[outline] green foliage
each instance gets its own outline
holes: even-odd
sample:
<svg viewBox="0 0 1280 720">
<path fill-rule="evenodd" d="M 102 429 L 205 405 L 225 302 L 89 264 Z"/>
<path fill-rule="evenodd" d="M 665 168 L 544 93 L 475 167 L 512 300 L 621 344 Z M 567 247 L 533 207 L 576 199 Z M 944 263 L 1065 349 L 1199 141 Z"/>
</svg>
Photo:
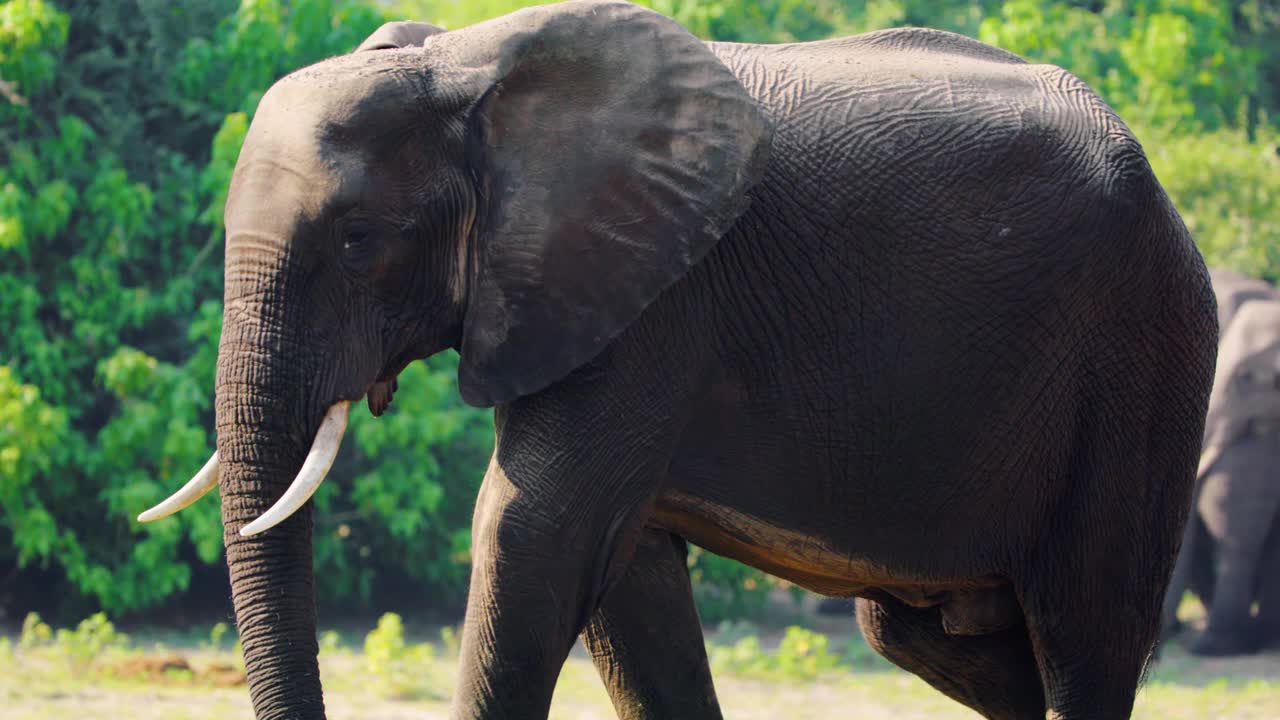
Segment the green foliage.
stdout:
<svg viewBox="0 0 1280 720">
<path fill-rule="evenodd" d="M 714 672 L 728 672 L 746 676 L 781 679 L 789 681 L 812 681 L 847 664 L 839 654 L 831 651 L 829 638 L 825 635 L 796 626 L 789 626 L 776 649 L 769 651 L 764 649 L 757 635 L 752 634 L 741 637 L 730 645 L 712 645 L 709 649 L 709 658 Z"/>
<path fill-rule="evenodd" d="M 350 49 L 386 18 L 420 18 L 454 28 L 533 3 L 510 0 L 338 0 L 119 0 L 0 0 L 0 429 L 0 573 L 51 569 L 63 613 L 136 610 L 172 601 L 199 574 L 222 562 L 218 503 L 206 500 L 159 524 L 138 525 L 133 517 L 187 480 L 213 450 L 211 397 L 221 317 L 222 208 L 231 172 L 259 97 L 275 79 L 299 67 Z M 1134 126 L 1162 180 L 1211 263 L 1280 280 L 1280 134 L 1273 120 L 1280 108 L 1280 5 L 1270 0 L 1146 0 L 1137 3 L 1016 0 L 870 0 L 864 4 L 829 0 L 648 0 L 707 39 L 755 42 L 802 41 L 893 26 L 926 25 L 980 37 L 1037 61 L 1060 64 L 1088 81 Z M 364 606 L 390 589 L 457 608 L 466 588 L 471 506 L 493 442 L 490 415 L 462 405 L 454 388 L 457 357 L 450 354 L 408 367 L 389 413 L 377 421 L 358 411 L 336 471 L 317 496 L 316 567 L 322 600 Z M 689 557 L 700 611 L 710 621 L 759 611 L 772 584 L 760 573 L 694 548 Z"/>
<path fill-rule="evenodd" d="M 341 648 L 342 644 L 341 635 L 337 631 L 331 630 L 325 630 L 320 633 L 319 640 L 319 652 L 322 654 L 332 654 L 338 652 Z"/>
<path fill-rule="evenodd" d="M 195 37 L 185 46 L 177 59 L 172 78 L 179 97 L 191 102 L 222 110 L 252 112 L 260 96 L 274 80 L 289 72 L 327 57 L 349 51 L 386 19 L 375 3 L 325 0 L 245 0 L 234 14 L 224 17 L 211 37 Z"/>
<path fill-rule="evenodd" d="M 764 608 L 769 591 L 776 581 L 763 573 L 734 561 L 714 554 L 695 546 L 690 546 L 688 560 L 694 595 L 701 620 L 706 623 L 717 623 L 729 619 L 755 616 Z"/>
<path fill-rule="evenodd" d="M 21 95 L 38 94 L 51 84 L 67 39 L 69 21 L 66 15 L 42 0 L 11 0 L 0 5 L 0 68 L 4 69 L 3 77 L 12 83 L 11 92 Z"/>
<path fill-rule="evenodd" d="M 128 651 L 131 645 L 128 637 L 117 631 L 104 613 L 97 613 L 83 620 L 73 629 L 59 628 L 55 631 L 33 611 L 25 617 L 18 643 L 18 651 L 24 654 L 41 654 L 58 660 L 75 676 L 82 676 L 89 671 L 101 669 L 104 661 L 112 655 Z"/>
<path fill-rule="evenodd" d="M 376 628 L 367 634 L 364 644 L 365 669 L 370 679 L 370 688 L 381 697 L 406 700 L 437 699 L 448 697 L 442 690 L 448 687 L 442 681 L 437 672 L 433 672 L 434 648 L 428 643 L 410 643 L 405 640 L 401 617 L 394 613 L 386 613 L 379 618 Z"/>
<path fill-rule="evenodd" d="M 1190 130 L 1219 127 L 1236 116 L 1241 98 L 1256 91 L 1258 48 L 1233 44 L 1232 10 L 1235 3 L 1206 0 L 1168 0 L 1139 4 L 1134 7 L 1109 2 L 1099 13 L 1063 2 L 1045 3 L 1034 0 L 1010 0 L 1004 3 L 998 16 L 989 17 L 980 25 L 979 38 L 1038 61 L 1061 65 L 1088 82 L 1118 108 L 1129 123 L 1146 127 Z"/>
<path fill-rule="evenodd" d="M 1263 122 L 1251 142 L 1245 129 L 1225 128 L 1208 133 L 1152 135 L 1144 144 L 1154 170 L 1171 196 L 1209 263 L 1215 266 L 1228 267 L 1275 282 L 1280 281 L 1280 129 Z"/>
<path fill-rule="evenodd" d="M 225 622 L 217 622 L 211 627 L 207 644 L 205 645 L 205 649 L 212 652 L 222 651 L 223 639 L 230 628 Z"/>
<path fill-rule="evenodd" d="M 645 4 L 662 13 L 672 17 L 698 35 L 723 41 L 746 42 L 792 42 L 827 37 L 848 25 L 844 4 L 825 0 L 762 0 L 758 2 L 743 2 L 736 0 L 653 0 Z"/>
<path fill-rule="evenodd" d="M 0 533 L 0 567 L 56 567 L 69 585 L 67 609 L 74 612 L 91 603 L 117 611 L 153 606 L 189 585 L 192 557 L 209 566 L 222 561 L 218 504 L 205 501 L 164 522 L 138 526 L 133 516 L 179 487 L 212 451 L 212 387 L 221 318 L 221 210 L 232 169 L 257 99 L 271 82 L 291 69 L 350 49 L 385 19 L 374 4 L 358 2 L 252 0 L 236 5 L 223 0 L 175 4 L 141 0 L 117 3 L 12 1 L 0 4 L 0 76 L 21 102 L 0 100 L 0 302 L 5 328 L 0 334 Z M 317 542 L 327 597 L 356 598 L 368 587 L 358 553 L 387 547 L 388 568 L 410 557 L 420 577 L 459 586 L 459 558 L 467 553 L 458 508 L 468 502 L 484 461 L 465 451 L 435 448 L 440 461 L 427 472 L 428 481 L 469 462 L 462 494 L 444 502 L 437 496 L 455 477 L 444 478 L 420 513 L 381 532 L 378 522 L 390 515 L 389 497 L 407 498 L 407 510 L 418 510 L 417 497 L 366 456 L 354 459 L 355 468 L 374 468 L 357 483 L 358 497 L 330 496 L 331 503 L 351 510 L 356 543 L 325 536 Z M 451 420 L 463 414 L 455 407 L 443 412 L 434 437 L 443 442 L 471 430 L 480 440 L 457 444 L 483 448 L 492 430 Z M 397 553 L 394 543 L 428 520 L 445 524 L 449 526 L 413 537 L 412 553 Z M 432 372 L 443 378 L 451 361 L 443 359 Z M 442 542 L 446 552 L 432 554 L 426 542 Z M 428 438 L 405 449 L 430 451 Z M 429 417 L 431 407 L 407 402 Z M 407 374 L 428 378 L 425 366 Z"/>
<path fill-rule="evenodd" d="M 53 645 L 66 659 L 74 671 L 82 673 L 103 657 L 104 652 L 113 649 L 126 650 L 130 642 L 127 636 L 117 631 L 104 613 L 97 613 L 80 622 L 74 630 L 63 628 L 57 629 Z"/>
<path fill-rule="evenodd" d="M 53 639 L 53 629 L 41 619 L 38 613 L 30 612 L 24 618 L 18 642 L 18 649 L 25 650 L 42 647 L 49 645 Z"/>
</svg>

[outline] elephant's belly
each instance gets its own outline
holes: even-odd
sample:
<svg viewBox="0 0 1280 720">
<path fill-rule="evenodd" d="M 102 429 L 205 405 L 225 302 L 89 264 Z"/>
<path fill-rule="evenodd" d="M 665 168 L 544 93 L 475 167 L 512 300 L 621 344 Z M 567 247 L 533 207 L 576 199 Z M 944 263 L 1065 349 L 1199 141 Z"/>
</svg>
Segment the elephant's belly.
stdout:
<svg viewBox="0 0 1280 720">
<path fill-rule="evenodd" d="M 891 570 L 838 549 L 821 538 L 779 526 L 769 521 L 711 501 L 678 491 L 666 492 L 659 498 L 652 523 L 677 534 L 697 545 L 765 571 L 813 591 L 829 595 L 849 596 L 858 594 L 873 586 L 899 582 Z M 924 601 L 928 593 L 921 591 L 919 600 Z"/>
<path fill-rule="evenodd" d="M 888 564 L 836 547 L 836 543 L 814 535 L 790 529 L 732 508 L 680 491 L 668 491 L 659 497 L 651 524 L 675 533 L 699 546 L 754 567 L 817 593 L 833 596 L 877 598 L 887 594 L 913 607 L 941 607 L 946 630 L 954 634 L 980 634 L 1008 627 L 1022 617 L 1006 580 L 993 574 L 954 578 L 925 577 L 895 564 Z"/>
</svg>

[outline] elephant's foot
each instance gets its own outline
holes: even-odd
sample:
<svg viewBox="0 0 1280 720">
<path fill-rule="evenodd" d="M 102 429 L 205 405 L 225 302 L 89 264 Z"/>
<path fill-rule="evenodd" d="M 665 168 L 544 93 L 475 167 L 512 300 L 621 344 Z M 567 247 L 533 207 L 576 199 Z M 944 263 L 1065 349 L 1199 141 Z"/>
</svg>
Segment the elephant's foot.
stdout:
<svg viewBox="0 0 1280 720">
<path fill-rule="evenodd" d="M 1203 656 L 1224 656 L 1250 654 L 1258 650 L 1257 635 L 1248 628 L 1241 628 L 1227 631 L 1208 629 L 1191 644 L 1189 651 L 1193 654 Z"/>
</svg>

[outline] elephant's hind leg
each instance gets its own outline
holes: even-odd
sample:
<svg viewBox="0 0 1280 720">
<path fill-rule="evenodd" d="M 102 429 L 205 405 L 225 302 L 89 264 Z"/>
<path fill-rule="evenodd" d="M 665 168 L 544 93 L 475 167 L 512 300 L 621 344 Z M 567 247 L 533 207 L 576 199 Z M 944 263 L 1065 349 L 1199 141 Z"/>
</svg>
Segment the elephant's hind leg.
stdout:
<svg viewBox="0 0 1280 720">
<path fill-rule="evenodd" d="M 945 632 L 939 608 L 914 608 L 892 598 L 880 600 L 859 599 L 856 604 L 858 622 L 869 644 L 879 653 L 897 665 L 915 674 L 945 694 L 992 720 L 1042 720 L 1045 715 L 1045 703 L 1039 674 L 1025 626 L 1020 623 L 1010 628 L 983 635 L 950 635 Z"/>
<path fill-rule="evenodd" d="M 645 531 L 623 576 L 605 594 L 582 635 L 621 720 L 663 719 L 678 720 L 719 719 L 721 715 L 712 681 L 701 628 L 692 595 L 686 562 L 686 546 L 684 540 L 661 531 Z"/>
<path fill-rule="evenodd" d="M 1161 612 L 1188 512 L 1201 438 L 1204 401 L 1197 388 L 1204 388 L 1204 376 L 1187 378 L 1187 369 L 1204 370 L 1205 358 L 1186 359 L 1169 352 L 1168 357 L 1133 363 L 1132 372 L 1092 373 L 1096 387 L 1090 387 L 1079 410 L 1072 451 L 1054 482 L 1060 493 L 1052 499 L 1036 543 L 1029 546 L 1014 579 L 1041 672 L 1050 719 L 1059 720 L 1122 720 L 1131 717 L 1137 689 L 1152 657 L 1161 624 Z"/>
</svg>

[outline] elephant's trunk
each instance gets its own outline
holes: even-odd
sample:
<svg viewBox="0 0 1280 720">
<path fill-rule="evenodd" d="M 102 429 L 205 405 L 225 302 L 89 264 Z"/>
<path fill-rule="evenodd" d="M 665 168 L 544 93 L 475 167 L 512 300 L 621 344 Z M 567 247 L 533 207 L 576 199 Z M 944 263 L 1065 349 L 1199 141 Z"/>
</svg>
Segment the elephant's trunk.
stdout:
<svg viewBox="0 0 1280 720">
<path fill-rule="evenodd" d="M 216 412 L 224 536 L 237 624 L 243 648 L 251 697 L 259 720 L 324 718 L 324 709 L 318 665 L 313 571 L 312 514 L 309 504 L 267 532 L 246 537 L 239 531 L 271 508 L 299 472 L 324 409 L 316 409 L 314 362 L 310 362 L 288 328 L 300 327 L 257 298 L 279 297 L 278 290 L 262 291 L 262 273 L 239 272 L 229 254 L 227 272 L 227 306 L 218 363 Z"/>
</svg>

